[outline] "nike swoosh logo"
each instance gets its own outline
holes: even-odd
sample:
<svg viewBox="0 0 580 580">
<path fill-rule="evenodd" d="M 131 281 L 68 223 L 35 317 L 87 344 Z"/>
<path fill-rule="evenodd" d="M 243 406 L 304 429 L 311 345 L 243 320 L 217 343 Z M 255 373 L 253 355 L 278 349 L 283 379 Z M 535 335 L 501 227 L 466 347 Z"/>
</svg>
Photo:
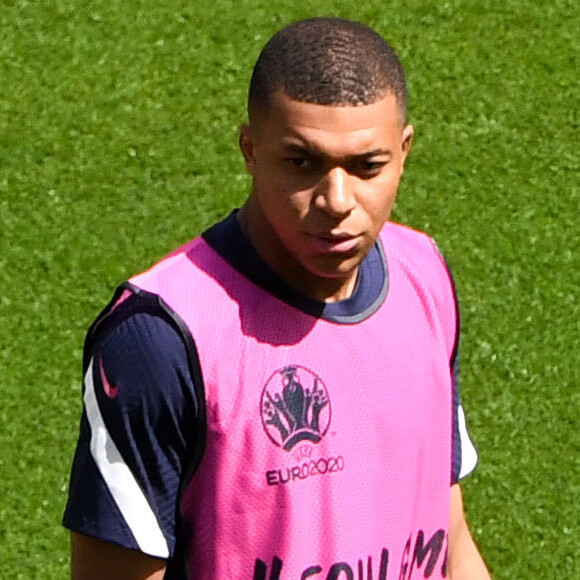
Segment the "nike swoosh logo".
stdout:
<svg viewBox="0 0 580 580">
<path fill-rule="evenodd" d="M 109 398 L 113 399 L 117 397 L 118 393 L 118 387 L 111 385 L 106 375 L 103 364 L 102 359 L 99 359 L 99 370 L 101 382 L 105 393 Z"/>
</svg>

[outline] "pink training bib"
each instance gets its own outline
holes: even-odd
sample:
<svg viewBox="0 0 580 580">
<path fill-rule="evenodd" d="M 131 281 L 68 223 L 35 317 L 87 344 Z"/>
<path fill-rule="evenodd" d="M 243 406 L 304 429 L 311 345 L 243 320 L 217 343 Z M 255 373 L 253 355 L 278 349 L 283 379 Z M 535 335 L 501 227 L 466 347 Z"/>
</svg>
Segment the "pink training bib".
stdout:
<svg viewBox="0 0 580 580">
<path fill-rule="evenodd" d="M 428 236 L 389 223 L 380 235 L 386 257 L 389 287 L 385 302 L 373 313 L 356 324 L 340 324 L 311 316 L 267 293 L 233 268 L 201 238 L 194 240 L 131 282 L 137 287 L 159 295 L 187 325 L 198 351 L 205 392 L 206 446 L 202 461 L 184 490 L 180 510 L 190 527 L 189 566 L 191 579 L 318 580 L 401 580 L 445 577 L 449 500 L 452 424 L 452 381 L 449 364 L 455 340 L 456 316 L 453 294 L 446 268 Z"/>
</svg>

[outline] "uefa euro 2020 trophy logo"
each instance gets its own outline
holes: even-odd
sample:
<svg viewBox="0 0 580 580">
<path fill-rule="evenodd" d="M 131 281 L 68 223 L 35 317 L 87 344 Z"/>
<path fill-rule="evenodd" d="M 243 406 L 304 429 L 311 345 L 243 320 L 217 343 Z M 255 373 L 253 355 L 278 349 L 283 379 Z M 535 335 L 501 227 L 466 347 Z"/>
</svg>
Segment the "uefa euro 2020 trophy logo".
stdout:
<svg viewBox="0 0 580 580">
<path fill-rule="evenodd" d="M 331 416 L 330 401 L 326 387 L 320 378 L 316 374 L 302 366 L 294 365 L 285 367 L 273 373 L 263 389 L 261 400 L 261 415 L 264 429 L 274 444 L 288 451 L 302 441 L 320 442 L 329 428 Z"/>
</svg>

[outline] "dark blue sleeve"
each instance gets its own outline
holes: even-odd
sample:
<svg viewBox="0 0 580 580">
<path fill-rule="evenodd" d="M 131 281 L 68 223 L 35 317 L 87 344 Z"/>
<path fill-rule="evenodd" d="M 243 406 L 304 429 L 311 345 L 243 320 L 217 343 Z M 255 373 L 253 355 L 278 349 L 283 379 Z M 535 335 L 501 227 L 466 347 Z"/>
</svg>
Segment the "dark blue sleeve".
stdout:
<svg viewBox="0 0 580 580">
<path fill-rule="evenodd" d="M 454 484 L 473 471 L 477 463 L 477 453 L 467 431 L 464 411 L 461 402 L 458 386 L 458 375 L 460 328 L 460 309 L 454 279 L 449 266 L 435 240 L 431 239 L 434 248 L 439 255 L 447 273 L 452 294 L 452 304 L 455 315 L 455 334 L 453 347 L 449 362 L 452 385 L 452 430 L 451 453 L 451 483 Z"/>
<path fill-rule="evenodd" d="M 457 381 L 457 359 L 455 358 L 451 364 L 452 380 L 453 384 L 452 401 L 452 450 L 451 483 L 458 483 L 461 471 L 462 455 L 461 442 L 461 438 L 459 430 L 459 421 L 458 417 L 459 409 L 459 395 Z"/>
<path fill-rule="evenodd" d="M 132 314 L 108 331 L 89 351 L 83 391 L 83 411 L 78 443 L 71 474 L 69 496 L 63 521 L 68 529 L 159 557 L 171 557 L 175 550 L 178 525 L 178 509 L 180 486 L 190 464 L 196 431 L 198 403 L 188 360 L 188 353 L 183 338 L 166 319 L 149 313 L 140 312 Z"/>
<path fill-rule="evenodd" d="M 454 484 L 473 471 L 477 463 L 477 453 L 467 431 L 464 411 L 461 402 L 458 386 L 458 380 L 460 325 L 459 306 L 454 283 L 449 268 L 445 262 L 449 276 L 452 288 L 455 305 L 456 319 L 456 325 L 455 342 L 450 362 L 450 368 L 452 383 L 452 451 L 451 474 L 451 483 Z"/>
<path fill-rule="evenodd" d="M 451 484 L 457 483 L 463 478 L 470 474 L 476 467 L 478 460 L 478 455 L 467 430 L 465 415 L 458 390 L 456 378 L 456 365 L 453 374 L 453 395 L 452 418 L 452 451 Z"/>
</svg>

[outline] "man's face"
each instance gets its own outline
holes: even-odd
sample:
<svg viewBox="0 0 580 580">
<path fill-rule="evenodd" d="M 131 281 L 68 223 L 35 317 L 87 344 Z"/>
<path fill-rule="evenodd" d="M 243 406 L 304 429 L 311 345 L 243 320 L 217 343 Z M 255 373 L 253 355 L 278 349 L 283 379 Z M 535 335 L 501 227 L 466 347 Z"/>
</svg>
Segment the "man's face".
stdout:
<svg viewBox="0 0 580 580">
<path fill-rule="evenodd" d="M 381 100 L 366 106 L 326 106 L 295 101 L 278 91 L 268 111 L 259 112 L 249 125 L 242 127 L 240 145 L 253 181 L 252 192 L 240 216 L 242 227 L 261 256 L 280 277 L 302 293 L 320 300 L 332 301 L 348 297 L 354 288 L 359 265 L 375 241 L 393 206 L 405 159 L 411 144 L 413 128 L 401 124 L 401 112 L 394 95 L 388 94 Z"/>
</svg>

